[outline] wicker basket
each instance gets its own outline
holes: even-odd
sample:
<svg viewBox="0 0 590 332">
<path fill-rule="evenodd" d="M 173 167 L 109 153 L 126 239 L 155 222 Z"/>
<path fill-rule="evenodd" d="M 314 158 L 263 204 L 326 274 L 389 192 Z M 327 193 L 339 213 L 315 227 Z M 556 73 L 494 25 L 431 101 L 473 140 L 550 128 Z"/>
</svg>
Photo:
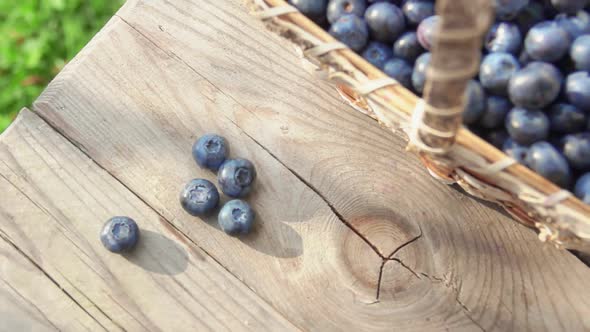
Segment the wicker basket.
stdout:
<svg viewBox="0 0 590 332">
<path fill-rule="evenodd" d="M 590 252 L 590 207 L 573 196 L 529 169 L 513 160 L 462 126 L 461 116 L 464 106 L 464 92 L 468 81 L 477 73 L 480 61 L 482 37 L 491 23 L 492 11 L 491 0 L 437 0 L 436 11 L 441 18 L 437 37 L 432 50 L 431 66 L 428 71 L 423 101 L 334 38 L 283 0 L 248 0 L 255 15 L 265 22 L 268 28 L 286 38 L 296 45 L 305 59 L 304 64 L 336 84 L 341 95 L 356 109 L 372 117 L 409 141 L 408 150 L 414 151 L 434 177 L 446 183 L 457 183 L 472 195 L 501 204 L 513 217 L 526 225 L 537 228 L 541 241 L 549 241 L 558 246 Z"/>
</svg>

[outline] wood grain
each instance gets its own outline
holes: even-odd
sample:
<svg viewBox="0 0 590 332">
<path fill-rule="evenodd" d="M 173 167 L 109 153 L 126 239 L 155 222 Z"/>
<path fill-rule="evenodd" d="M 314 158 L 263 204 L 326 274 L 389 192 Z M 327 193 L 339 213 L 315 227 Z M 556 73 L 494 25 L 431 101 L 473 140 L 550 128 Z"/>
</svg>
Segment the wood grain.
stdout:
<svg viewBox="0 0 590 332">
<path fill-rule="evenodd" d="M 0 186 L 4 189 L 0 201 L 0 230 L 28 259 L 41 269 L 46 276 L 37 276 L 40 281 L 28 286 L 24 278 L 32 279 L 25 271 L 3 271 L 9 273 L 10 280 L 21 279 L 14 287 L 15 291 L 30 295 L 40 309 L 60 304 L 43 292 L 35 295 L 35 290 L 45 290 L 50 278 L 84 310 L 98 322 L 89 329 L 140 331 L 231 330 L 297 330 L 286 320 L 248 288 L 160 216 L 31 112 L 23 110 L 16 121 L 2 136 L 0 142 Z M 104 249 L 98 237 L 103 222 L 114 215 L 126 215 L 135 219 L 141 228 L 141 238 L 135 252 L 123 255 L 115 255 Z M 55 317 L 60 311 L 58 306 L 51 317 L 53 324 L 63 330 L 80 331 L 74 324 L 76 317 L 75 307 L 66 317 Z M 10 319 L 26 322 L 27 316 L 17 316 Z M 7 313 L 2 312 L 2 321 L 9 318 Z M 19 262 L 10 260 L 10 265 Z"/>
<path fill-rule="evenodd" d="M 104 328 L 79 306 L 63 291 L 23 254 L 0 232 L 0 331 L 53 331 L 57 330 L 68 331 L 104 331 Z"/>
<path fill-rule="evenodd" d="M 50 86 L 35 104 L 36 112 L 138 196 L 300 328 L 312 330 L 390 330 L 392 326 L 407 330 L 500 330 L 508 325 L 533 330 L 582 330 L 590 328 L 589 293 L 584 284 L 590 275 L 587 267 L 569 253 L 541 245 L 532 231 L 514 223 L 511 219 L 430 179 L 416 160 L 404 153 L 404 142 L 342 103 L 333 88 L 299 69 L 299 61 L 287 43 L 268 33 L 235 1 L 200 2 L 182 1 L 131 1 Z M 214 179 L 214 175 L 198 169 L 190 157 L 190 146 L 196 137 L 206 132 L 219 132 L 229 140 L 233 156 L 250 158 L 260 173 L 254 194 L 248 198 L 259 214 L 255 235 L 240 240 L 222 235 L 212 218 L 189 218 L 177 204 L 178 187 L 194 176 Z"/>
</svg>

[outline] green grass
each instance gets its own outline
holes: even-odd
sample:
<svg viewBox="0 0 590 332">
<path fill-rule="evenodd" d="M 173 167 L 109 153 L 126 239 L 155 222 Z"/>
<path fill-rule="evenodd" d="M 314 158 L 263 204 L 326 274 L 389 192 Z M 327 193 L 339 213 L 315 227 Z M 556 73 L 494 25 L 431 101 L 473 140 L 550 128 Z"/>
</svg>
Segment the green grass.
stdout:
<svg viewBox="0 0 590 332">
<path fill-rule="evenodd" d="M 0 1 L 0 133 L 8 126 L 22 107 L 31 105 L 47 84 L 63 67 L 98 31 L 123 3 L 123 0 L 26 0 Z"/>
</svg>

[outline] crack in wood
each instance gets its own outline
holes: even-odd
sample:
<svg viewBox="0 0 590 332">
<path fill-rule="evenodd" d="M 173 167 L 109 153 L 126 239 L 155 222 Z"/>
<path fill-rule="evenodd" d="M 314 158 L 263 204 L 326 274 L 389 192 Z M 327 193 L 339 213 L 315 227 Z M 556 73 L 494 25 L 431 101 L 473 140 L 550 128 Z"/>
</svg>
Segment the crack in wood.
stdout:
<svg viewBox="0 0 590 332">
<path fill-rule="evenodd" d="M 89 312 L 67 291 L 36 262 L 30 257 L 21 249 L 13 242 L 7 237 L 5 237 L 0 231 L 0 237 L 8 244 L 12 247 L 28 261 L 42 273 L 59 289 L 82 310 L 90 317 L 100 326 L 106 331 L 109 331 L 106 327 L 102 325 L 100 321 Z M 112 319 L 105 315 L 108 319 L 112 321 Z"/>
</svg>

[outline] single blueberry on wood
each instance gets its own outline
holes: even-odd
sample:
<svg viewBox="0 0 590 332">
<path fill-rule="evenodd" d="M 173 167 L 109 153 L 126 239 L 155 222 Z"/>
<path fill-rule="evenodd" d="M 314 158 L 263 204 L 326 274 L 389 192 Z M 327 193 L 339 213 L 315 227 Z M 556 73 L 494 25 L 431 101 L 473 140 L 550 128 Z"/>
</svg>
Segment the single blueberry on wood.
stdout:
<svg viewBox="0 0 590 332">
<path fill-rule="evenodd" d="M 193 157 L 199 166 L 216 171 L 225 160 L 227 156 L 228 152 L 226 141 L 223 137 L 215 134 L 206 134 L 199 138 L 193 145 L 192 150 Z"/>
<path fill-rule="evenodd" d="M 552 21 L 544 21 L 533 26 L 528 32 L 525 39 L 525 47 L 526 51 L 533 59 L 548 62 L 554 62 L 559 60 L 568 52 L 571 42 L 570 37 L 566 30 L 561 27 L 556 23 Z"/>
<path fill-rule="evenodd" d="M 234 236 L 250 233 L 255 217 L 255 213 L 249 204 L 242 200 L 236 199 L 228 202 L 221 208 L 218 217 L 218 223 L 222 230 L 227 234 Z"/>
<path fill-rule="evenodd" d="M 411 31 L 405 33 L 398 38 L 395 42 L 393 48 L 393 52 L 395 57 L 401 58 L 407 61 L 412 65 L 417 58 L 417 57 L 425 52 L 425 50 L 420 44 L 416 32 Z"/>
<path fill-rule="evenodd" d="M 402 10 L 394 4 L 385 2 L 378 2 L 369 6 L 365 12 L 364 17 L 368 25 L 372 38 L 378 41 L 386 43 L 393 43 L 399 35 L 403 34 L 405 27 L 405 19 Z"/>
<path fill-rule="evenodd" d="M 204 215 L 213 210 L 219 204 L 219 194 L 217 188 L 209 181 L 205 179 L 194 179 L 187 183 L 181 192 L 180 199 L 181 206 L 190 214 L 194 216 Z"/>
<path fill-rule="evenodd" d="M 408 89 L 412 89 L 412 72 L 413 70 L 409 63 L 403 59 L 397 58 L 393 58 L 388 60 L 385 64 L 383 68 L 384 73 L 385 73 L 394 79 Z"/>
<path fill-rule="evenodd" d="M 522 35 L 517 25 L 509 22 L 498 22 L 492 25 L 485 38 L 484 44 L 486 49 L 490 52 L 501 52 L 510 53 L 514 55 L 518 54 L 522 45 Z"/>
<path fill-rule="evenodd" d="M 586 204 L 590 204 L 590 173 L 585 173 L 577 180 L 574 189 L 574 194 L 581 200 Z"/>
<path fill-rule="evenodd" d="M 360 17 L 362 17 L 365 12 L 367 4 L 365 0 L 329 0 L 327 8 L 327 17 L 328 21 L 332 24 L 345 15 L 351 14 Z"/>
<path fill-rule="evenodd" d="M 329 33 L 334 37 L 355 51 L 361 51 L 367 43 L 369 35 L 369 32 L 367 24 L 363 19 L 358 17 L 355 15 L 345 15 L 336 21 L 330 28 Z"/>
<path fill-rule="evenodd" d="M 362 53 L 362 57 L 375 66 L 380 69 L 382 69 L 387 61 L 388 60 L 393 57 L 393 52 L 390 46 L 380 42 L 369 42 L 369 43 Z"/>
<path fill-rule="evenodd" d="M 101 241 L 105 248 L 112 252 L 118 253 L 126 251 L 129 251 L 134 248 L 138 241 L 139 237 L 139 229 L 135 221 L 129 217 L 121 216 L 117 216 L 108 220 L 103 227 L 100 236 Z"/>
<path fill-rule="evenodd" d="M 529 110 L 518 107 L 514 108 L 506 115 L 505 126 L 511 138 L 516 142 L 520 144 L 527 145 L 531 144 L 535 142 L 547 139 L 549 132 L 549 121 L 547 117 L 543 112 L 536 110 Z"/>
<path fill-rule="evenodd" d="M 560 91 L 563 78 L 559 70 L 553 65 L 548 63 L 535 61 L 530 63 L 525 67 L 513 74 L 509 82 L 508 91 L 510 99 L 514 105 L 530 109 L 537 109 L 542 108 L 552 103 L 558 96 Z"/>
<path fill-rule="evenodd" d="M 484 88 L 488 91 L 497 95 L 506 96 L 508 93 L 508 84 L 511 78 L 520 68 L 518 61 L 512 54 L 501 52 L 503 53 L 491 53 L 485 56 L 480 66 L 479 80 Z"/>
<path fill-rule="evenodd" d="M 249 160 L 239 158 L 237 159 L 231 159 L 226 161 L 220 168 L 218 172 L 218 182 L 223 193 L 231 197 L 242 197 L 248 194 L 251 190 L 251 188 L 256 176 L 256 172 L 253 164 Z"/>
<path fill-rule="evenodd" d="M 571 172 L 568 164 L 566 160 L 552 144 L 542 141 L 531 145 L 527 154 L 526 161 L 527 166 L 550 181 L 558 185 L 563 188 L 568 188 L 571 180 Z"/>
</svg>

